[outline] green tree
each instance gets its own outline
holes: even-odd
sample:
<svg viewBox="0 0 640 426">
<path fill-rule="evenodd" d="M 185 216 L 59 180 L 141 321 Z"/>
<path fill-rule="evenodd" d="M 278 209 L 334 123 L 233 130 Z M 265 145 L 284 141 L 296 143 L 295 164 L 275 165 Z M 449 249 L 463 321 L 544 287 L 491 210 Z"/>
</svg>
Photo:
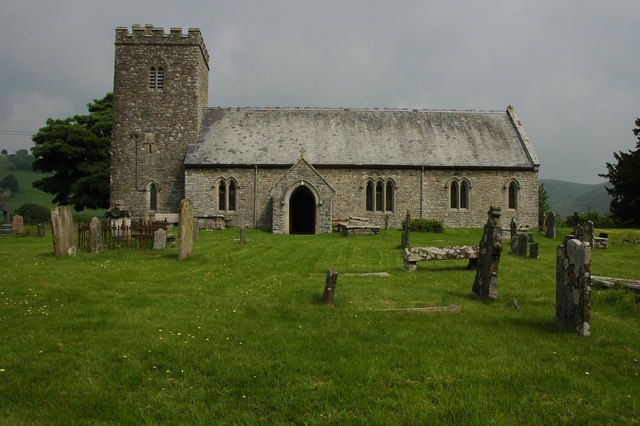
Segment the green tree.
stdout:
<svg viewBox="0 0 640 426">
<path fill-rule="evenodd" d="M 545 216 L 546 212 L 550 210 L 549 199 L 548 193 L 547 193 L 545 187 L 544 189 L 544 184 L 539 184 L 538 205 L 538 218 L 539 226 L 541 229 L 544 225 Z"/>
<path fill-rule="evenodd" d="M 27 149 L 21 149 L 12 154 L 8 155 L 9 163 L 9 169 L 14 170 L 25 170 L 32 171 L 32 164 L 34 160 L 34 157 L 28 153 Z"/>
<path fill-rule="evenodd" d="M 34 156 L 33 169 L 54 174 L 34 182 L 32 186 L 55 195 L 53 202 L 65 205 L 73 205 L 76 210 L 100 208 L 107 208 L 109 197 L 109 174 L 113 95 L 109 93 L 102 99 L 97 99 L 88 104 L 89 115 L 78 115 L 61 120 L 47 119 L 45 127 L 41 128 L 33 138 L 35 145 L 31 150 Z"/>
<path fill-rule="evenodd" d="M 636 149 L 625 152 L 621 152 L 614 153 L 615 163 L 606 163 L 608 173 L 599 175 L 608 179 L 610 184 L 606 191 L 613 197 L 610 206 L 610 210 L 616 221 L 628 225 L 640 225 L 640 179 L 637 178 L 640 176 L 640 117 L 634 121 L 636 126 L 633 132 L 637 139 Z"/>
<path fill-rule="evenodd" d="M 2 149 L 0 152 L 1 154 L 6 156 L 7 154 L 8 156 L 8 151 L 6 149 Z"/>
<path fill-rule="evenodd" d="M 0 189 L 10 189 L 13 195 L 14 194 L 19 191 L 19 185 L 17 180 L 14 175 L 10 174 L 3 178 L 0 182 Z"/>
<path fill-rule="evenodd" d="M 50 218 L 50 211 L 48 208 L 38 205 L 30 203 L 25 203 L 16 209 L 16 213 L 21 215 L 24 219 L 25 223 L 30 224 L 45 223 L 49 222 Z"/>
</svg>

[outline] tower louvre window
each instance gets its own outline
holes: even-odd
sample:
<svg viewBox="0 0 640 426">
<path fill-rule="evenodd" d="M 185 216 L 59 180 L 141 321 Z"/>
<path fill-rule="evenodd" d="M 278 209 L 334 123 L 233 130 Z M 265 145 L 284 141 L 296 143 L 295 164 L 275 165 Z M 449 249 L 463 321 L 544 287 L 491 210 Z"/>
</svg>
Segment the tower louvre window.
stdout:
<svg viewBox="0 0 640 426">
<path fill-rule="evenodd" d="M 148 85 L 149 88 L 155 90 L 163 90 L 164 86 L 164 69 L 161 67 L 157 67 L 152 66 L 149 70 L 149 74 Z"/>
</svg>

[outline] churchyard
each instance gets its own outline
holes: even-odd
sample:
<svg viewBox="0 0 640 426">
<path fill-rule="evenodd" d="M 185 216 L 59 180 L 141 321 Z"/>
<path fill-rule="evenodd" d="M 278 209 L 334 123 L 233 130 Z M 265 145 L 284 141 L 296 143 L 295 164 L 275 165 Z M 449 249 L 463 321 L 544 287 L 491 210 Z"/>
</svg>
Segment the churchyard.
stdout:
<svg viewBox="0 0 640 426">
<path fill-rule="evenodd" d="M 467 268 L 468 259 L 419 261 L 415 272 L 405 272 L 400 248 L 401 230 L 381 230 L 378 235 L 345 237 L 336 233 L 312 236 L 275 235 L 251 229 L 246 230 L 246 244 L 240 244 L 240 230 L 201 231 L 190 257 L 179 262 L 176 246 L 162 250 L 136 249 L 105 250 L 95 255 L 79 249 L 76 256 L 54 257 L 49 227 L 45 238 L 8 236 L 0 238 L 0 422 L 230 423 L 281 422 L 310 423 L 341 422 L 402 423 L 635 423 L 640 419 L 640 293 L 616 289 L 592 290 L 591 337 L 561 330 L 555 323 L 556 248 L 570 229 L 559 229 L 554 240 L 537 231 L 538 259 L 511 254 L 506 243 L 501 255 L 496 302 L 483 302 L 470 296 L 476 270 Z M 622 243 L 640 239 L 639 230 L 610 229 L 608 248 L 592 252 L 592 275 L 640 279 L 640 245 Z M 443 234 L 411 233 L 411 247 L 477 246 L 483 231 L 478 229 L 446 229 Z M 339 272 L 332 305 L 322 304 L 327 268 Z M 389 276 L 357 275 L 373 272 L 388 272 Z M 438 308 L 427 312 L 403 308 Z"/>
</svg>

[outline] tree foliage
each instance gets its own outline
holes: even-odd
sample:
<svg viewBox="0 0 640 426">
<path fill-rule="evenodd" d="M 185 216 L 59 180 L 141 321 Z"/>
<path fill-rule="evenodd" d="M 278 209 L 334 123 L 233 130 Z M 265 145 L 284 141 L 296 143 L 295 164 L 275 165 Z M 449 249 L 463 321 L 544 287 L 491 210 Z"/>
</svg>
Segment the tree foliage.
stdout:
<svg viewBox="0 0 640 426">
<path fill-rule="evenodd" d="M 16 213 L 22 215 L 26 224 L 32 224 L 45 223 L 49 222 L 50 218 L 50 211 L 48 208 L 38 205 L 30 203 L 25 203 L 16 209 Z"/>
<path fill-rule="evenodd" d="M 636 149 L 625 152 L 621 152 L 614 153 L 615 163 L 606 163 L 607 173 L 599 175 L 606 178 L 611 182 L 606 191 L 613 197 L 609 208 L 612 214 L 618 222 L 628 225 L 640 225 L 640 117 L 634 121 L 636 126 L 633 132 L 637 139 Z"/>
<path fill-rule="evenodd" d="M 53 202 L 65 205 L 73 205 L 76 210 L 100 208 L 107 208 L 109 197 L 109 173 L 112 118 L 112 94 L 108 93 L 103 99 L 97 99 L 88 104 L 89 115 L 78 115 L 64 119 L 47 119 L 45 127 L 41 128 L 33 138 L 35 145 L 31 150 L 34 156 L 33 169 L 54 174 L 34 182 L 32 186 L 55 195 Z"/>
<path fill-rule="evenodd" d="M 21 149 L 12 154 L 8 155 L 9 164 L 8 167 L 11 170 L 23 170 L 32 171 L 32 164 L 34 160 L 34 157 L 28 153 L 27 149 Z"/>
<path fill-rule="evenodd" d="M 540 184 L 538 194 L 538 219 L 539 227 L 542 227 L 544 224 L 545 216 L 546 212 L 550 210 L 549 199 L 548 193 L 546 191 L 544 184 Z"/>
<path fill-rule="evenodd" d="M 10 174 L 9 174 L 0 181 L 0 189 L 10 189 L 12 194 L 15 194 L 19 189 L 19 185 L 17 180 L 14 175 Z"/>
</svg>

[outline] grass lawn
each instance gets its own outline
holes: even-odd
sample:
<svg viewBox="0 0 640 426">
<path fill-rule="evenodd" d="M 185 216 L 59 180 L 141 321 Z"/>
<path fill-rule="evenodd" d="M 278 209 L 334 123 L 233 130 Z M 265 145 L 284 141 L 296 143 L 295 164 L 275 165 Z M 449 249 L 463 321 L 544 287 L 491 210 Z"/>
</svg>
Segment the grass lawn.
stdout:
<svg viewBox="0 0 640 426">
<path fill-rule="evenodd" d="M 26 203 L 31 203 L 47 207 L 53 207 L 53 195 L 44 192 L 32 187 L 32 182 L 49 175 L 41 172 L 20 170 L 9 170 L 8 166 L 9 164 L 8 159 L 5 155 L 0 155 L 0 180 L 8 175 L 12 174 L 17 178 L 19 189 L 17 193 L 13 194 L 9 200 L 12 209 L 15 209 Z"/>
<path fill-rule="evenodd" d="M 247 246 L 238 245 L 238 230 L 201 233 L 192 259 L 178 263 L 174 247 L 161 252 L 133 250 L 107 251 L 94 256 L 82 252 L 76 258 L 53 258 L 49 232 L 46 239 L 5 237 L 0 240 L 0 423 L 49 422 L 64 423 L 253 423 L 258 422 L 333 423 L 640 423 L 640 307 L 637 294 L 618 290 L 593 291 L 592 336 L 586 338 L 558 330 L 554 325 L 556 241 L 539 236 L 541 259 L 516 258 L 505 249 L 501 260 L 497 303 L 482 303 L 469 296 L 475 272 L 465 269 L 466 261 L 420 262 L 416 273 L 404 273 L 399 249 L 400 231 L 386 231 L 375 237 L 283 236 L 249 229 Z M 640 246 L 622 245 L 622 238 L 640 238 L 639 230 L 610 230 L 610 249 L 594 251 L 593 274 L 640 279 Z M 481 230 L 448 230 L 443 234 L 412 234 L 412 245 L 478 244 Z M 319 305 L 327 267 L 339 270 L 335 307 Z M 462 312 L 424 313 L 379 310 L 386 308 L 451 305 L 461 305 Z M 373 272 L 388 271 L 391 277 L 344 276 L 348 272 Z M 520 311 L 509 306 L 514 298 L 519 302 Z"/>
</svg>

